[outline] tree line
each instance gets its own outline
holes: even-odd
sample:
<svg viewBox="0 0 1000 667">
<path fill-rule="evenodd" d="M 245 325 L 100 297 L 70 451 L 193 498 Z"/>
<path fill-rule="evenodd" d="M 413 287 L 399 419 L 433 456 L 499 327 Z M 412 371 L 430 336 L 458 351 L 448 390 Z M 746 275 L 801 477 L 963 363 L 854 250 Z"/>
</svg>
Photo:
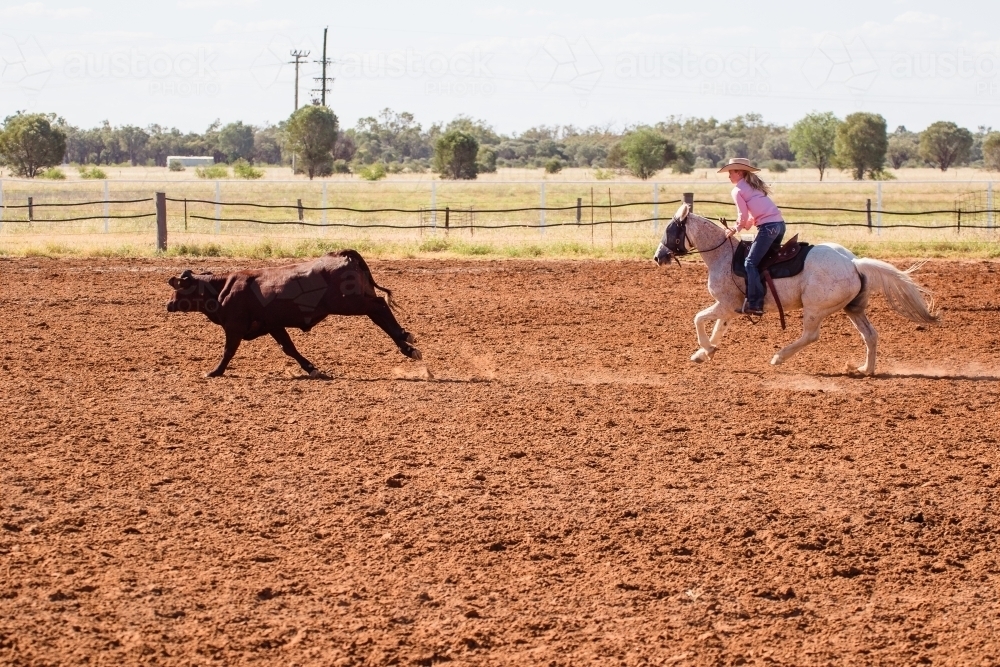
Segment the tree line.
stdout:
<svg viewBox="0 0 1000 667">
<path fill-rule="evenodd" d="M 96 128 L 77 128 L 54 114 L 20 113 L 7 117 L 0 130 L 0 163 L 19 176 L 33 178 L 61 164 L 180 167 L 168 164 L 169 156 L 204 155 L 224 164 L 291 165 L 311 178 L 350 172 L 374 180 L 391 173 L 434 171 L 444 178 L 467 179 L 505 167 L 534 167 L 553 173 L 567 167 L 594 167 L 599 178 L 623 171 L 645 180 L 668 168 L 677 173 L 689 173 L 697 168 L 714 168 L 734 157 L 747 157 L 762 167 L 779 172 L 792 167 L 816 167 L 821 180 L 829 169 L 845 169 L 857 180 L 893 178 L 888 169 L 932 166 L 943 171 L 963 164 L 1000 171 L 1000 133 L 981 126 L 974 132 L 948 121 L 939 121 L 916 133 L 901 126 L 889 133 L 884 117 L 863 111 L 839 118 L 830 112 L 812 112 L 789 127 L 765 122 L 761 115 L 749 113 L 724 121 L 673 116 L 655 124 L 629 127 L 619 132 L 610 127 L 538 126 L 510 136 L 496 132 L 487 122 L 463 116 L 424 128 L 411 113 L 385 109 L 377 115 L 360 119 L 353 128 L 342 130 L 334 112 L 324 106 L 305 106 L 277 125 L 214 122 L 202 134 L 159 126 L 113 126 L 106 121 Z"/>
</svg>

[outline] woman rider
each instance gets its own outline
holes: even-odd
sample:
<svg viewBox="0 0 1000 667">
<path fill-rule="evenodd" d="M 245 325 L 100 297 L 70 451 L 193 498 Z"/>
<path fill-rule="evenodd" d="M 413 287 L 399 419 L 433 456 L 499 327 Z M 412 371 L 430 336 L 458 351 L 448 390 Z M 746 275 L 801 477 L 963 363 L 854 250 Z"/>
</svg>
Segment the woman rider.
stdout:
<svg viewBox="0 0 1000 667">
<path fill-rule="evenodd" d="M 769 197 L 770 188 L 755 174 L 760 170 L 752 166 L 747 158 L 732 158 L 718 173 L 727 172 L 733 185 L 732 196 L 738 211 L 736 226 L 728 232 L 727 237 L 756 225 L 757 232 L 744 263 L 747 276 L 747 293 L 743 306 L 736 310 L 737 314 L 762 315 L 765 292 L 758 269 L 760 263 L 770 248 L 780 244 L 785 232 L 785 225 L 780 210 Z"/>
</svg>

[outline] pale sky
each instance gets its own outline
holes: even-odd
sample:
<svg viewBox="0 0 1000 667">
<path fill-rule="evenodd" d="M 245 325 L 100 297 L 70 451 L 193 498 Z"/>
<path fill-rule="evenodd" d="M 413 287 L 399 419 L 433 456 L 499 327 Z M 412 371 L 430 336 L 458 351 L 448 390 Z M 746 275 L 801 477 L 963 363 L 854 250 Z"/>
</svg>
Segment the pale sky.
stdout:
<svg viewBox="0 0 1000 667">
<path fill-rule="evenodd" d="M 75 125 L 155 123 L 200 131 L 215 119 L 261 124 L 285 119 L 293 109 L 294 72 L 289 51 L 298 48 L 312 52 L 301 70 L 300 102 L 307 103 L 319 72 L 323 27 L 329 26 L 329 76 L 335 78 L 327 101 L 346 128 L 386 107 L 413 112 L 424 126 L 463 114 L 485 120 L 504 133 L 539 125 L 616 126 L 659 121 L 670 115 L 726 118 L 753 111 L 785 125 L 816 109 L 842 115 L 860 110 L 882 113 L 891 129 L 901 124 L 916 131 L 937 120 L 951 120 L 969 128 L 1000 125 L 1000 3 L 914 0 L 812 2 L 772 0 L 762 2 L 514 1 L 491 4 L 447 1 L 430 4 L 397 1 L 337 3 L 303 0 L 164 0 L 154 3 L 101 0 L 0 0 L 0 119 L 18 110 L 56 112 Z"/>
</svg>

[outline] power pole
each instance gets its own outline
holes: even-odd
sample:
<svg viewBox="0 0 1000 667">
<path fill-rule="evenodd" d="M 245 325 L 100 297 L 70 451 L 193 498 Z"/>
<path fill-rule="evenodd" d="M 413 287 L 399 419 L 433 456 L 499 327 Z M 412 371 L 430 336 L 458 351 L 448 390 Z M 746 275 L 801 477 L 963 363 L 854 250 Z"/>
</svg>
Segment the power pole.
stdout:
<svg viewBox="0 0 1000 667">
<path fill-rule="evenodd" d="M 299 107 L 299 68 L 302 60 L 310 55 L 310 51 L 293 50 L 289 53 L 294 59 L 290 64 L 295 64 L 295 92 L 294 90 L 295 110 L 297 111 Z"/>
<path fill-rule="evenodd" d="M 326 107 L 326 96 L 329 91 L 328 82 L 334 80 L 326 76 L 327 67 L 331 62 L 327 57 L 327 36 L 328 28 L 324 28 L 323 51 L 322 60 L 316 62 L 321 65 L 321 77 L 313 79 L 319 83 L 319 87 L 312 90 L 311 92 L 320 93 L 320 104 Z"/>
</svg>

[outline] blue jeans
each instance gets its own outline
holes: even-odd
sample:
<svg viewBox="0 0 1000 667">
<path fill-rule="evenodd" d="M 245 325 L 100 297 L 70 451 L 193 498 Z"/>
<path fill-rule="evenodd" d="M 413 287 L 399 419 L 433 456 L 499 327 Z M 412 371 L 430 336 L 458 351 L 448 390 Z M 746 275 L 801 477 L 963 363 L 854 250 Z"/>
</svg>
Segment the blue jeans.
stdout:
<svg viewBox="0 0 1000 667">
<path fill-rule="evenodd" d="M 757 267 L 770 248 L 781 243 L 786 229 L 785 223 L 779 221 L 758 226 L 756 235 L 744 263 L 747 276 L 747 291 L 746 298 L 748 306 L 753 309 L 762 309 L 765 295 L 763 284 Z"/>
</svg>

